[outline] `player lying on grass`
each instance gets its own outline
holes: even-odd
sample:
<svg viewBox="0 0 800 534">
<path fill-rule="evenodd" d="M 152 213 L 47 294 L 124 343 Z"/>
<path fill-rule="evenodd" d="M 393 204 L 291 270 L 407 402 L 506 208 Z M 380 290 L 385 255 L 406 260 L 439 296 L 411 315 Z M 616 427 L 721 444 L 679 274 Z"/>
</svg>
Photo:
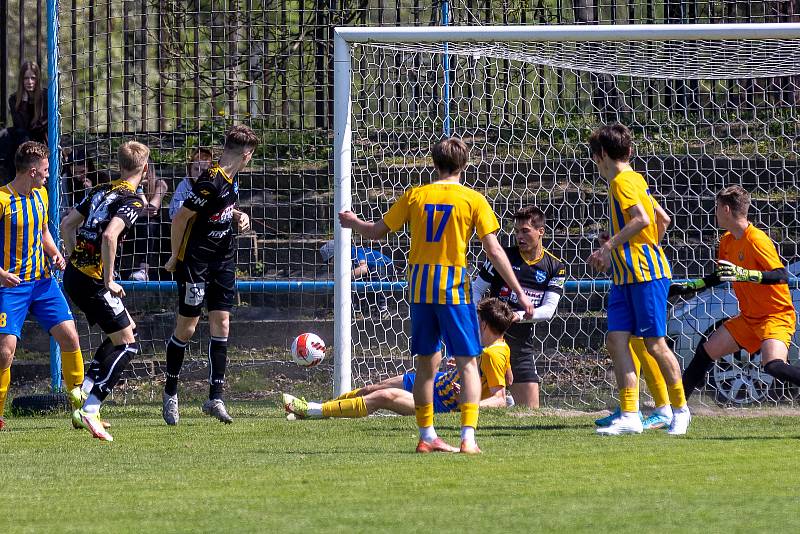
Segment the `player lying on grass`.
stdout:
<svg viewBox="0 0 800 534">
<path fill-rule="evenodd" d="M 48 197 L 45 185 L 49 176 L 49 152 L 45 145 L 32 141 L 21 144 L 15 155 L 16 174 L 11 182 L 0 188 L 0 246 L 2 253 L 0 260 L 0 431 L 5 425 L 3 415 L 11 374 L 11 366 L 29 309 L 42 327 L 54 337 L 61 347 L 63 377 L 68 388 L 74 388 L 83 382 L 84 366 L 73 316 L 53 273 L 53 269 L 62 270 L 65 266 L 65 262 L 48 228 Z"/>
<path fill-rule="evenodd" d="M 416 376 L 413 371 L 390 378 L 379 383 L 354 390 L 332 400 L 322 403 L 307 402 L 287 394 L 282 395 L 286 412 L 299 418 L 364 417 L 380 409 L 390 410 L 401 415 L 415 415 L 415 409 L 412 391 Z M 481 342 L 484 348 L 479 360 L 481 387 L 480 408 L 506 407 L 506 396 L 507 376 L 510 369 L 510 352 L 503 335 L 516 318 L 508 305 L 494 298 L 488 298 L 480 302 L 477 307 Z M 434 409 L 436 413 L 458 411 L 458 400 L 460 388 L 460 377 L 456 368 L 452 367 L 446 371 L 436 373 L 434 385 Z"/>
<path fill-rule="evenodd" d="M 369 239 L 380 239 L 408 224 L 411 240 L 407 271 L 408 275 L 411 325 L 410 353 L 416 356 L 416 376 L 413 390 L 416 418 L 419 431 L 418 452 L 434 450 L 454 452 L 455 448 L 438 438 L 434 426 L 433 383 L 441 358 L 442 344 L 455 359 L 462 381 L 459 403 L 461 418 L 461 452 L 480 452 L 475 439 L 475 430 L 479 416 L 480 388 L 479 370 L 476 359 L 482 352 L 475 307 L 469 286 L 467 250 L 473 234 L 477 234 L 488 259 L 510 288 L 519 295 L 519 303 L 526 316 L 532 316 L 534 309 L 530 300 L 523 291 L 496 236 L 500 226 L 485 196 L 462 184 L 462 174 L 469 161 L 469 148 L 458 138 L 446 138 L 430 148 L 437 179 L 431 183 L 410 188 L 393 204 L 380 221 L 364 221 L 351 211 L 339 212 L 339 224 Z"/>
<path fill-rule="evenodd" d="M 673 412 L 669 399 L 666 382 L 656 360 L 650 355 L 645 346 L 643 338 L 632 335 L 629 345 L 635 367 L 637 382 L 643 373 L 645 382 L 656 406 L 649 416 L 645 418 L 639 411 L 644 430 L 669 427 L 672 421 Z M 671 283 L 667 298 L 678 296 L 689 296 L 708 287 L 712 287 L 721 283 L 714 273 L 702 279 L 694 280 L 683 283 Z M 611 425 L 621 414 L 619 406 L 612 414 L 596 420 L 595 424 L 599 427 L 606 427 Z M 601 231 L 598 240 L 601 247 L 610 237 L 607 231 Z"/>
<path fill-rule="evenodd" d="M 739 315 L 727 321 L 698 346 L 694 357 L 682 375 L 687 398 L 700 385 L 705 382 L 705 375 L 715 360 L 742 348 L 751 353 L 760 352 L 762 365 L 766 373 L 780 380 L 800 386 L 800 367 L 787 364 L 789 344 L 796 328 L 796 315 L 788 285 L 788 273 L 777 252 L 775 245 L 766 233 L 752 225 L 748 219 L 751 195 L 739 185 L 723 188 L 717 195 L 715 213 L 719 225 L 727 231 L 720 240 L 716 275 L 723 281 L 733 282 L 733 288 L 739 304 Z"/>
<path fill-rule="evenodd" d="M 130 360 L 138 354 L 139 346 L 136 328 L 121 298 L 125 296 L 124 290 L 115 280 L 115 262 L 119 246 L 127 231 L 133 226 L 144 207 L 143 201 L 136 195 L 136 190 L 148 170 L 149 149 L 141 143 L 130 141 L 121 145 L 117 153 L 121 179 L 112 182 L 100 184 L 91 189 L 83 201 L 70 211 L 62 221 L 61 228 L 69 261 L 64 277 L 65 291 L 86 316 L 89 325 L 98 324 L 107 336 L 95 353 L 82 386 L 68 391 L 73 404 L 83 404 L 73 411 L 73 424 L 86 429 L 96 438 L 106 441 L 114 441 L 99 416 L 101 405 L 119 381 Z"/>
</svg>

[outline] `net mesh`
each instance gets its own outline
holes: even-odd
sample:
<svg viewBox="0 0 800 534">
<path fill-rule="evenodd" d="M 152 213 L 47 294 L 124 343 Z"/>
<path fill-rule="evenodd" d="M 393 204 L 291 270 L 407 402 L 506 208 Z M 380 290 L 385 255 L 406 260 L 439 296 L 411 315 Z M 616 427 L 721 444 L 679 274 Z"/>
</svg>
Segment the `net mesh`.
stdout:
<svg viewBox="0 0 800 534">
<path fill-rule="evenodd" d="M 148 287 L 140 281 L 169 282 L 172 277 L 161 268 L 169 250 L 169 207 L 198 147 L 219 149 L 225 130 L 233 123 L 249 124 L 263 140 L 250 167 L 240 175 L 240 206 L 251 216 L 253 232 L 237 237 L 239 279 L 257 284 L 241 292 L 232 323 L 229 393 L 253 399 L 287 387 L 329 393 L 332 380 L 331 359 L 309 372 L 290 363 L 287 348 L 295 335 L 310 330 L 333 342 L 332 266 L 319 251 L 332 237 L 331 134 L 333 111 L 332 29 L 337 25 L 440 24 L 438 6 L 415 2 L 314 4 L 300 0 L 193 0 L 188 2 L 79 0 L 59 3 L 62 149 L 62 213 L 83 197 L 88 186 L 117 176 L 116 148 L 132 137 L 151 146 L 155 177 L 143 191 L 149 203 L 161 205 L 137 223 L 122 249 L 118 271 L 123 280 L 135 279 L 125 301 L 139 327 L 142 349 L 116 398 L 158 400 L 164 367 L 164 344 L 173 329 L 176 293 L 168 286 Z M 529 45 L 486 43 L 462 49 L 450 42 L 452 94 L 450 109 L 453 132 L 468 139 L 474 148 L 466 180 L 488 196 L 503 223 L 524 202 L 543 206 L 550 220 L 548 247 L 570 265 L 571 282 L 591 280 L 583 263 L 606 216 L 604 187 L 586 159 L 585 138 L 594 125 L 616 119 L 633 125 L 638 139 L 636 167 L 648 173 L 677 223 L 669 237 L 669 253 L 679 277 L 707 269 L 716 236 L 711 213 L 713 193 L 737 178 L 756 195 L 755 218 L 779 240 L 784 258 L 796 257 L 795 172 L 797 89 L 795 55 L 763 43 L 739 45 L 736 58 L 709 47 L 705 55 L 726 68 L 695 80 L 678 65 L 647 79 L 614 67 L 606 74 L 604 65 L 648 65 L 643 47 L 635 63 L 626 59 L 625 43 L 610 46 L 568 44 L 532 55 Z M 441 45 L 357 46 L 354 52 L 354 206 L 365 216 L 378 219 L 404 188 L 430 178 L 428 147 L 442 136 L 444 115 Z M 608 363 L 602 351 L 604 323 L 603 291 L 571 286 L 554 321 L 535 327 L 543 352 L 537 363 L 544 378 L 545 403 L 599 407 L 612 394 Z M 407 306 L 402 289 L 380 292 L 358 285 L 354 291 L 355 385 L 372 382 L 409 368 Z M 673 6 L 633 2 L 614 10 L 603 4 L 594 14 L 565 5 L 518 9 L 466 2 L 452 4 L 451 23 L 466 24 L 681 21 Z M 372 282 L 402 281 L 408 237 L 399 233 L 377 249 L 393 261 L 365 276 Z M 204 319 L 187 355 L 187 376 L 204 389 L 208 335 Z M 707 3 L 693 16 L 698 22 L 744 18 L 743 6 Z M 785 5 L 748 1 L 747 21 L 786 21 Z M 717 314 L 698 314 L 673 337 L 691 344 Z M 82 346 L 87 357 L 98 346 L 102 336 L 77 314 Z M 46 354 L 49 345 L 32 324 L 24 334 L 29 350 Z M 751 57 L 764 57 L 753 66 L 780 77 L 756 79 L 755 71 L 733 72 Z M 743 355 L 727 369 L 732 384 L 752 360 Z M 713 301 L 730 303 L 730 297 L 716 291 Z M 665 45 L 650 43 L 654 55 Z M 758 403 L 769 397 L 750 395 Z M 473 266 L 480 252 L 472 249 Z"/>
<path fill-rule="evenodd" d="M 664 245 L 676 279 L 698 277 L 712 269 L 719 233 L 714 220 L 714 194 L 725 185 L 740 184 L 753 193 L 752 221 L 771 235 L 793 272 L 797 272 L 798 221 L 794 207 L 799 192 L 796 183 L 798 145 L 796 114 L 799 92 L 794 50 L 798 42 L 730 41 L 715 43 L 689 41 L 678 43 L 638 42 L 616 43 L 448 43 L 450 102 L 445 102 L 443 44 L 356 44 L 352 50 L 353 154 L 352 184 L 353 210 L 368 220 L 378 220 L 406 188 L 431 181 L 434 172 L 429 157 L 430 146 L 441 138 L 449 114 L 453 133 L 465 139 L 472 149 L 463 182 L 486 196 L 502 224 L 501 242 L 512 244 L 513 213 L 522 206 L 535 205 L 544 211 L 548 220 L 544 246 L 568 265 L 568 286 L 555 319 L 535 325 L 535 337 L 541 349 L 535 363 L 542 379 L 543 405 L 585 408 L 607 405 L 617 389 L 605 349 L 605 286 L 586 282 L 598 279 L 586 262 L 608 220 L 608 187 L 588 157 L 587 135 L 601 123 L 620 121 L 632 127 L 636 145 L 633 167 L 646 175 L 656 197 L 674 220 Z M 355 382 L 369 383 L 414 366 L 408 354 L 408 306 L 403 292 L 386 292 L 388 317 L 379 309 L 383 301 L 366 293 L 354 294 Z M 727 357 L 711 372 L 708 402 L 758 404 L 792 400 L 794 392 L 758 369 L 759 356 L 741 352 Z M 688 364 L 699 340 L 738 308 L 730 288 L 722 288 L 673 303 L 668 334 L 680 361 Z M 382 246 L 354 237 L 354 246 L 375 249 L 393 260 L 392 280 L 403 278 L 410 236 L 402 230 Z M 483 261 L 480 243 L 475 239 L 468 253 L 473 268 Z M 797 360 L 796 338 L 791 347 L 790 360 Z M 776 46 L 764 56 L 763 43 Z"/>
</svg>

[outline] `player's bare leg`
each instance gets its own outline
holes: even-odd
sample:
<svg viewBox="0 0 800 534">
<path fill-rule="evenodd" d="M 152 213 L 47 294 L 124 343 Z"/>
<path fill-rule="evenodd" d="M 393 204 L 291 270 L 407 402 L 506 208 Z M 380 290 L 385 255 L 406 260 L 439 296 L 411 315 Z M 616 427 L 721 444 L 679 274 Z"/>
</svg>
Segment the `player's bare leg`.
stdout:
<svg viewBox="0 0 800 534">
<path fill-rule="evenodd" d="M 536 409 L 540 408 L 540 387 L 538 383 L 533 382 L 529 383 L 515 383 L 510 385 L 509 389 L 515 405 L 520 406 L 525 406 L 529 408 Z"/>
</svg>

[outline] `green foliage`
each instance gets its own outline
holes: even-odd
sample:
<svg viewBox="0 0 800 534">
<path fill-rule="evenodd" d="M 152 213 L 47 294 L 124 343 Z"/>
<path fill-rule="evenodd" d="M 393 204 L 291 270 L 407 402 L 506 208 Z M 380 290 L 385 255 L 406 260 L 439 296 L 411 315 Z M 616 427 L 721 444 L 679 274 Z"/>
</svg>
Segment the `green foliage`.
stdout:
<svg viewBox="0 0 800 534">
<path fill-rule="evenodd" d="M 159 406 L 112 407 L 104 412 L 113 425 L 114 443 L 102 443 L 70 428 L 66 416 L 7 420 L 12 431 L 0 433 L 3 462 L 0 483 L 8 489 L 1 505 L 4 533 L 46 531 L 115 532 L 211 532 L 401 532 L 418 531 L 523 532 L 531 531 L 590 532 L 712 531 L 716 532 L 797 531 L 800 526 L 792 467 L 795 454 L 798 417 L 697 417 L 687 438 L 671 438 L 661 431 L 617 438 L 595 437 L 590 417 L 525 416 L 523 412 L 482 411 L 478 439 L 485 453 L 479 457 L 413 454 L 416 432 L 413 417 L 379 417 L 357 420 L 286 422 L 279 407 L 234 403 L 230 407 L 235 423 L 227 427 L 200 415 L 199 402 L 184 404 L 180 426 L 168 429 L 160 419 Z M 437 426 L 444 439 L 457 441 L 458 415 L 437 416 Z M 96 503 L 93 513 L 81 513 L 81 502 Z M 788 459 L 782 462 L 764 462 L 764 450 L 772 457 Z"/>
</svg>

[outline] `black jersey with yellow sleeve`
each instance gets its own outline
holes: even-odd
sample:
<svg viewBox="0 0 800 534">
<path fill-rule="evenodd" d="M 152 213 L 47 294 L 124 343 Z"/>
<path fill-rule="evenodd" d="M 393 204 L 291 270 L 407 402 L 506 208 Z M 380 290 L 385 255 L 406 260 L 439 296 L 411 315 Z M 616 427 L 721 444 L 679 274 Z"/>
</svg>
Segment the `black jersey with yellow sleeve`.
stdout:
<svg viewBox="0 0 800 534">
<path fill-rule="evenodd" d="M 183 261 L 196 261 L 205 262 L 229 259 L 234 256 L 233 213 L 238 197 L 238 182 L 228 176 L 218 164 L 214 164 L 198 178 L 183 206 L 196 213 L 187 226 L 179 253 L 179 259 Z"/>
<path fill-rule="evenodd" d="M 101 250 L 103 232 L 114 217 L 118 217 L 126 224 L 119 238 L 119 243 L 127 231 L 136 221 L 144 206 L 142 199 L 137 196 L 130 183 L 124 180 L 118 180 L 113 182 L 100 184 L 91 189 L 86 196 L 75 208 L 85 219 L 77 231 L 75 248 L 70 257 L 70 263 L 76 268 L 85 274 L 96 279 L 102 279 L 103 265 Z"/>
</svg>

